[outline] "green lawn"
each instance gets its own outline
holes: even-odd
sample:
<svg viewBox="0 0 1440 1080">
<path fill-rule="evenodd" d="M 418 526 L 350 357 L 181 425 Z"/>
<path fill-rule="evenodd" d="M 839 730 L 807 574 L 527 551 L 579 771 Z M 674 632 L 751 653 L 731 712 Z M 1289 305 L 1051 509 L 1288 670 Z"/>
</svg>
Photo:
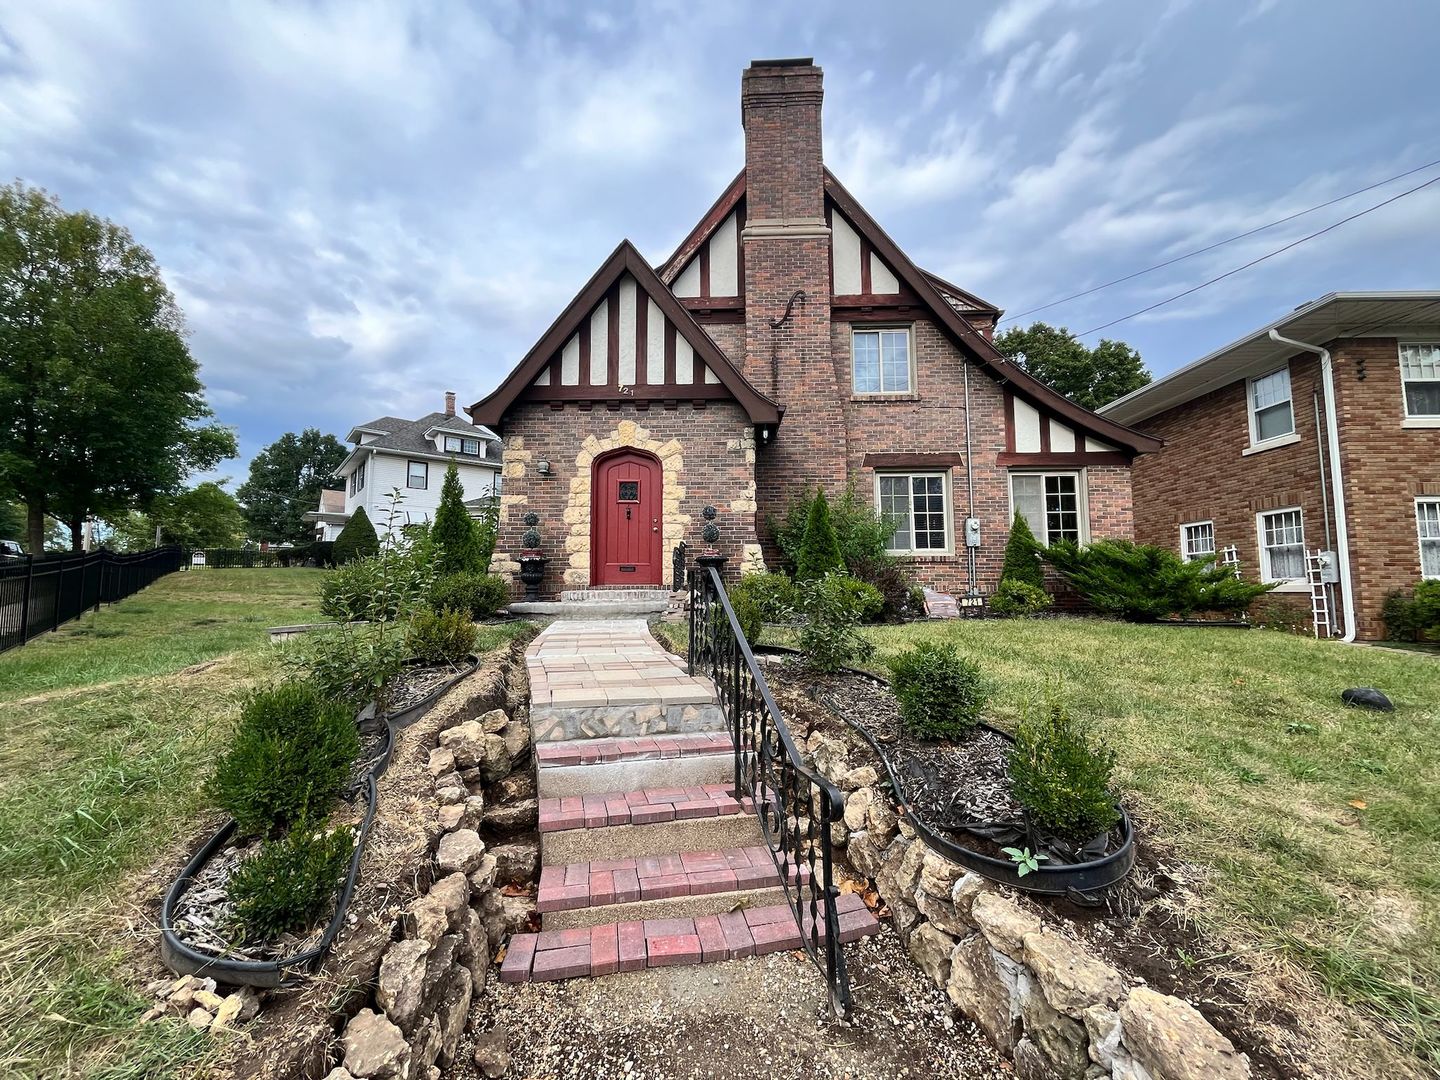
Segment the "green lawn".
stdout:
<svg viewBox="0 0 1440 1080">
<path fill-rule="evenodd" d="M 180 1022 L 135 1024 L 150 1002 L 136 994 L 137 971 L 152 971 L 157 947 L 146 910 L 214 818 L 198 791 L 234 723 L 241 691 L 275 674 L 275 649 L 267 642 L 266 626 L 317 621 L 320 572 L 300 569 L 209 570 L 172 574 L 124 602 L 0 656 L 0 995 L 7 1019 L 0 1031 L 0 1076 L 80 1075 L 111 1078 L 164 1076 L 202 1056 L 209 1041 Z M 481 648 L 492 648 L 510 636 L 506 625 L 484 633 Z"/>
<path fill-rule="evenodd" d="M 954 642 L 995 684 L 990 717 L 1005 728 L 1053 692 L 1079 714 L 1094 718 L 1120 758 L 1116 780 L 1143 829 L 1204 871 L 1196 918 L 1234 946 L 1266 950 L 1311 972 L 1335 997 L 1373 1012 L 1405 1046 L 1440 1061 L 1440 662 L 1433 655 L 1327 643 L 1271 631 L 1197 630 L 1059 617 L 1045 620 L 931 622 L 866 630 L 879 649 L 872 665 L 883 672 L 886 658 L 919 639 Z M 1390 716 L 1345 709 L 1339 691 L 1354 685 L 1377 685 L 1397 704 Z M 684 651 L 683 626 L 666 626 L 674 646 Z M 785 633 L 767 629 L 767 640 L 783 643 Z"/>
</svg>

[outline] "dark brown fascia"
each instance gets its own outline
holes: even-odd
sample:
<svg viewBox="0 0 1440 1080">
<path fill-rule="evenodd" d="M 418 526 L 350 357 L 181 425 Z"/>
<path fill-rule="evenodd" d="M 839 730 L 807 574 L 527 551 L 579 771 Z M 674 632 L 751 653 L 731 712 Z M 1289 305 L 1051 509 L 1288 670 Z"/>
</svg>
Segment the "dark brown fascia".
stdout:
<svg viewBox="0 0 1440 1080">
<path fill-rule="evenodd" d="M 919 269 L 827 168 L 825 172 L 825 186 L 827 194 L 896 274 L 921 300 L 955 344 L 977 361 L 991 376 L 1004 383 L 1039 407 L 1063 418 L 1079 428 L 1105 441 L 1117 444 L 1135 454 L 1157 452 L 1163 444 L 1161 440 L 1108 420 L 1072 402 L 1010 361 L 943 298 L 924 272 Z"/>
<path fill-rule="evenodd" d="M 615 282 L 628 270 L 640 287 L 691 345 L 698 357 L 706 363 L 755 425 L 778 425 L 783 413 L 781 406 L 757 390 L 736 367 L 628 240 L 622 241 L 530 351 L 491 394 L 465 409 L 475 423 L 494 427 L 502 423 L 504 413 L 528 387 Z"/>
<path fill-rule="evenodd" d="M 733 180 L 667 260 L 655 268 L 658 277 L 668 285 L 672 283 L 689 260 L 720 224 L 728 218 L 744 196 L 746 188 L 746 175 L 743 167 Z"/>
</svg>

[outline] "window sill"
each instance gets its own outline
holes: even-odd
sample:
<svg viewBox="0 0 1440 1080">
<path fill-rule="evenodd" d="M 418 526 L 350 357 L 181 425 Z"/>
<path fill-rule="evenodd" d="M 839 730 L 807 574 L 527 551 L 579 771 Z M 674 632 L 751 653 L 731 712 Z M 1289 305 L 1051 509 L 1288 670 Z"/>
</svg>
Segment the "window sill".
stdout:
<svg viewBox="0 0 1440 1080">
<path fill-rule="evenodd" d="M 1269 591 L 1273 593 L 1286 594 L 1308 593 L 1310 589 L 1308 582 L 1288 580 L 1284 580 L 1273 589 Z"/>
<path fill-rule="evenodd" d="M 953 551 L 930 551 L 924 552 L 890 551 L 890 555 L 897 559 L 909 562 L 948 562 L 956 559 Z"/>
<path fill-rule="evenodd" d="M 1425 417 L 1406 417 L 1402 422 L 1401 427 L 1404 429 L 1440 429 L 1440 416 L 1431 417 L 1427 416 Z"/>
<path fill-rule="evenodd" d="M 1241 451 L 1243 457 L 1282 447 L 1297 444 L 1302 440 L 1298 433 L 1291 434 L 1274 438 L 1260 443 L 1255 443 Z"/>
<path fill-rule="evenodd" d="M 850 399 L 851 403 L 875 403 L 879 404 L 897 402 L 914 402 L 919 400 L 919 395 L 913 392 L 895 393 L 852 393 Z"/>
</svg>

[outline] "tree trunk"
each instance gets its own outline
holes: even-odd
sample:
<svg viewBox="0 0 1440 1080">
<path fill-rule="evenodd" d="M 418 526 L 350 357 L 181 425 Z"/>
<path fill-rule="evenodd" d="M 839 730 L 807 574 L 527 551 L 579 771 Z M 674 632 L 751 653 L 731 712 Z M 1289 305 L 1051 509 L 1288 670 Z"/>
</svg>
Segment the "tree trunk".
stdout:
<svg viewBox="0 0 1440 1080">
<path fill-rule="evenodd" d="M 84 521 L 82 517 L 77 519 L 73 519 L 67 523 L 71 536 L 71 550 L 77 552 L 83 551 L 84 547 L 84 535 L 83 533 Z"/>
<path fill-rule="evenodd" d="M 38 498 L 27 502 L 27 545 L 30 556 L 38 557 L 44 554 L 45 546 L 45 518 L 43 498 Z"/>
</svg>

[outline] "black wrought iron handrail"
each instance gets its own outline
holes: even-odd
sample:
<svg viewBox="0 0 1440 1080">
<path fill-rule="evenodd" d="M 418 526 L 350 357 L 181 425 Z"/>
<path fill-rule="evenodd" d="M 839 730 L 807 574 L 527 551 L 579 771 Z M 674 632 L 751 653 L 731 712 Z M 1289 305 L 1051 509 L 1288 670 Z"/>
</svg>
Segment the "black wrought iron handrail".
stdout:
<svg viewBox="0 0 1440 1080">
<path fill-rule="evenodd" d="M 833 871 L 832 826 L 843 819 L 844 801 L 838 789 L 805 764 L 777 706 L 732 607 L 717 568 L 703 565 L 690 571 L 689 672 L 712 678 L 734 742 L 735 797 L 752 799 L 767 846 L 780 874 L 786 898 L 800 929 L 803 948 L 825 976 L 835 1013 L 847 1019 L 851 1010 L 850 990 L 840 936 Z"/>
</svg>

